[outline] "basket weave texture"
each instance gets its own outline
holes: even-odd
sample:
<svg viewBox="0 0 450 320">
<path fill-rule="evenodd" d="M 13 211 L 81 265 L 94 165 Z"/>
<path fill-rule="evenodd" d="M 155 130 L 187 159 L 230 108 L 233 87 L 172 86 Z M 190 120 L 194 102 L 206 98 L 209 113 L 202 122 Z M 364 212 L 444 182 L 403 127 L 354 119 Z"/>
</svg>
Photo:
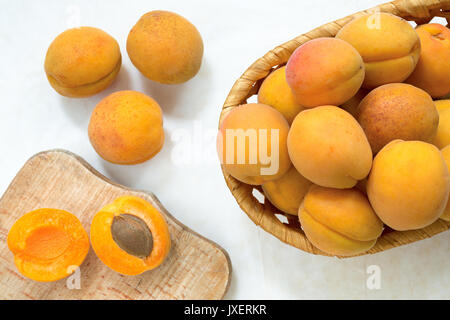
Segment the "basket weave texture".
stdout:
<svg viewBox="0 0 450 320">
<path fill-rule="evenodd" d="M 257 93 L 262 82 L 270 72 L 285 64 L 295 49 L 309 40 L 321 37 L 334 37 L 345 24 L 355 18 L 368 13 L 383 12 L 390 13 L 410 21 L 414 21 L 418 25 L 427 23 L 434 17 L 444 17 L 450 26 L 450 0 L 397 0 L 388 3 L 382 4 L 370 9 L 353 14 L 341 19 L 328 23 L 278 46 L 253 63 L 235 83 L 226 99 L 221 112 L 219 124 L 227 113 L 235 107 L 246 103 L 248 99 Z M 329 255 L 313 246 L 308 240 L 300 227 L 297 217 L 286 215 L 288 223 L 281 222 L 276 215 L 284 214 L 266 200 L 262 204 L 253 196 L 253 188 L 262 191 L 259 187 L 248 185 L 237 180 L 222 170 L 227 185 L 241 208 L 255 224 L 282 241 L 286 243 L 309 253 L 328 256 Z M 431 225 L 423 229 L 401 232 L 386 228 L 374 247 L 364 254 L 372 254 L 431 237 L 450 228 L 450 223 L 440 219 Z"/>
</svg>

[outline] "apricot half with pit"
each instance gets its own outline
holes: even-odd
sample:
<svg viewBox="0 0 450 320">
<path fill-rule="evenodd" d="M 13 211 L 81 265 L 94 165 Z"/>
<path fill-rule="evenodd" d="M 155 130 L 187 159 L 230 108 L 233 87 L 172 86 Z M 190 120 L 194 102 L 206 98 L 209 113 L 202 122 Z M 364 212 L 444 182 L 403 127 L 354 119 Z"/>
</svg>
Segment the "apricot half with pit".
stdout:
<svg viewBox="0 0 450 320">
<path fill-rule="evenodd" d="M 20 273 L 29 278 L 36 281 L 47 282 L 59 280 L 70 275 L 75 270 L 74 267 L 79 267 L 84 260 L 89 250 L 89 238 L 79 219 L 75 215 L 63 210 L 47 208 L 35 210 L 25 214 L 16 221 L 9 231 L 7 240 L 8 246 L 14 255 L 14 261 L 16 266 Z"/>
<path fill-rule="evenodd" d="M 67 30 L 56 37 L 49 47 L 45 59 L 45 70 L 48 80 L 51 85 L 59 94 L 69 97 L 87 97 L 95 94 L 103 90 L 110 85 L 117 75 L 121 66 L 121 55 L 119 46 L 116 40 L 105 32 L 99 29 L 91 27 L 81 27 Z"/>
<path fill-rule="evenodd" d="M 126 275 L 136 275 L 155 268 L 159 266 L 167 256 L 170 250 L 171 244 L 169 229 L 164 216 L 151 204 L 143 199 L 133 196 L 123 196 L 116 199 L 111 203 L 102 208 L 94 217 L 91 223 L 90 235 L 92 246 L 96 254 L 103 263 L 113 270 Z"/>
</svg>

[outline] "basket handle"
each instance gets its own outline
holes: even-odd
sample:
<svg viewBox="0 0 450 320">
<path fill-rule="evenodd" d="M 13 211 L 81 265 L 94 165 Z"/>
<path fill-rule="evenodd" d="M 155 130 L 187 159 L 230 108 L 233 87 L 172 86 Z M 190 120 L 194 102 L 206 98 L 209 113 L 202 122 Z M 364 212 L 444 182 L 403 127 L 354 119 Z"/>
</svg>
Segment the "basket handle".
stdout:
<svg viewBox="0 0 450 320">
<path fill-rule="evenodd" d="M 401 13 L 406 13 L 412 17 L 420 19 L 432 18 L 433 11 L 441 9 L 445 10 L 447 14 L 443 14 L 446 18 L 450 18 L 450 0 L 396 0 L 390 3 L 395 6 Z"/>
</svg>

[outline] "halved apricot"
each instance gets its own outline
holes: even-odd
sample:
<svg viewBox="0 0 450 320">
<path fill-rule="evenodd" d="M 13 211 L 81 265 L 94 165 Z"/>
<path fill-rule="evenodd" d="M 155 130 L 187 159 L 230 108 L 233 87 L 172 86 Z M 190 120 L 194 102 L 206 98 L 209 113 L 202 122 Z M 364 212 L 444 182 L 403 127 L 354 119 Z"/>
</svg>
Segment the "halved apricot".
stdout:
<svg viewBox="0 0 450 320">
<path fill-rule="evenodd" d="M 170 250 L 171 242 L 168 226 L 162 214 L 152 205 L 148 202 L 138 197 L 132 196 L 123 196 L 116 199 L 111 203 L 102 208 L 94 217 L 91 224 L 90 234 L 92 246 L 95 252 L 101 261 L 110 268 L 117 272 L 127 275 L 136 275 L 155 268 L 161 264 L 167 256 Z"/>
<path fill-rule="evenodd" d="M 79 267 L 84 260 L 89 250 L 89 238 L 79 219 L 75 215 L 63 210 L 48 208 L 42 208 L 27 213 L 18 219 L 9 231 L 7 240 L 8 246 L 14 255 L 15 264 L 21 274 L 33 280 L 45 282 L 55 281 L 63 278 L 71 274 L 74 270 L 74 266 Z"/>
</svg>

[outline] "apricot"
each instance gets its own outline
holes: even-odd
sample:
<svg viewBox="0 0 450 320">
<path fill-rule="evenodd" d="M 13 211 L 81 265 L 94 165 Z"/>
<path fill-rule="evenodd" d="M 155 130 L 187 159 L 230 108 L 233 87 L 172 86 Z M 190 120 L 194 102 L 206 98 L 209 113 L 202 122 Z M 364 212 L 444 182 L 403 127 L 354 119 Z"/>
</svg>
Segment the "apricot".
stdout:
<svg viewBox="0 0 450 320">
<path fill-rule="evenodd" d="M 409 141 L 395 140 L 386 145 L 374 158 L 373 166 L 367 182 L 367 193 L 371 204 L 376 213 L 384 223 L 393 229 L 401 231 L 418 229 L 428 226 L 438 219 L 444 211 L 448 198 L 450 186 L 450 180 L 448 170 L 441 152 L 434 145 L 420 141 Z"/>
<path fill-rule="evenodd" d="M 380 219 L 376 215 L 363 193 L 356 189 L 342 189 L 344 190 L 320 187 L 313 184 L 306 195 L 298 213 L 302 229 L 310 242 L 319 249 L 331 255 L 348 256 L 360 254 L 372 248 L 381 234 L 383 229 L 383 225 Z"/>
<path fill-rule="evenodd" d="M 116 199 L 111 203 L 103 207 L 100 211 L 95 214 L 91 223 L 90 235 L 92 246 L 96 254 L 103 263 L 113 270 L 122 274 L 129 275 L 136 275 L 155 268 L 159 266 L 165 259 L 169 253 L 171 245 L 169 229 L 164 217 L 153 205 L 143 199 L 133 196 L 123 196 Z"/>
<path fill-rule="evenodd" d="M 263 82 L 258 92 L 258 103 L 269 105 L 280 111 L 290 124 L 291 124 L 297 114 L 306 108 L 301 106 L 296 100 L 289 85 L 287 84 L 285 71 L 286 67 L 284 66 L 272 72 Z"/>
<path fill-rule="evenodd" d="M 287 173 L 277 180 L 273 180 L 262 184 L 262 187 L 264 194 L 275 207 L 284 212 L 293 215 L 297 215 L 301 203 L 305 195 L 312 183 L 304 177 L 292 166 Z"/>
<path fill-rule="evenodd" d="M 450 100 L 439 100 L 434 102 L 439 114 L 439 122 L 436 135 L 435 135 L 433 143 L 436 146 L 441 149 L 445 147 L 450 144 Z"/>
<path fill-rule="evenodd" d="M 434 103 L 438 111 L 438 112 L 446 108 L 449 108 L 450 106 L 450 99 L 443 99 L 441 100 L 435 100 Z"/>
<path fill-rule="evenodd" d="M 441 152 L 443 156 L 447 166 L 447 167 L 450 172 L 450 146 L 447 146 L 441 150 Z M 450 201 L 448 201 L 446 206 L 440 218 L 447 221 L 450 221 Z"/>
<path fill-rule="evenodd" d="M 370 170 L 372 162 L 372 152 L 368 141 L 361 127 L 352 115 L 338 107 L 332 106 L 322 106 L 303 111 L 297 115 L 290 129 L 287 142 L 289 155 L 294 166 L 305 178 L 321 186 L 335 188 L 350 188 L 356 185 L 357 181 L 366 177 Z"/>
<path fill-rule="evenodd" d="M 309 41 L 297 48 L 289 59 L 286 68 L 286 79 L 294 95 L 297 102 L 306 107 L 314 107 L 324 105 L 340 105 L 348 100 L 357 93 L 364 79 L 365 71 L 363 60 L 357 51 L 349 44 L 339 39 L 331 38 L 318 38 Z"/>
<path fill-rule="evenodd" d="M 361 88 L 354 96 L 340 106 L 343 109 L 350 113 L 353 117 L 357 118 L 358 116 L 358 109 L 359 105 L 362 100 L 369 92 L 369 90 L 362 88 Z"/>
<path fill-rule="evenodd" d="M 432 97 L 436 98 L 444 96 L 450 93 L 450 30 L 444 26 L 436 23 L 419 25 L 416 30 L 420 38 L 421 46 L 421 51 L 420 58 L 414 71 L 406 81 L 406 82 L 423 89 L 429 93 Z"/>
<path fill-rule="evenodd" d="M 393 83 L 381 86 L 371 91 L 361 102 L 358 108 L 358 120 L 366 134 L 374 154 L 378 152 L 382 147 L 391 141 L 396 139 L 409 140 L 418 140 L 428 142 L 432 142 L 436 134 L 439 120 L 439 115 L 433 102 L 430 96 L 424 91 L 411 85 L 402 83 Z"/>
<path fill-rule="evenodd" d="M 27 213 L 18 219 L 14 224 L 9 231 L 7 241 L 9 248 L 14 255 L 14 261 L 17 268 L 21 274 L 35 281 L 46 282 L 56 281 L 68 276 L 75 271 L 74 267 L 79 267 L 84 260 L 89 250 L 89 238 L 80 221 L 75 215 L 63 210 L 47 208 L 42 208 Z"/>
<path fill-rule="evenodd" d="M 242 182 L 253 185 L 260 185 L 268 181 L 275 180 L 283 176 L 289 169 L 291 165 L 288 154 L 286 142 L 289 129 L 289 125 L 287 121 L 280 112 L 269 106 L 262 104 L 251 103 L 235 107 L 224 117 L 220 124 L 217 142 L 217 150 L 224 171 Z"/>
<path fill-rule="evenodd" d="M 336 38 L 344 40 L 351 44 L 360 54 L 364 60 L 366 72 L 363 87 L 371 89 L 384 84 L 404 81 L 413 71 L 419 59 L 420 53 L 420 43 L 419 36 L 411 25 L 405 20 L 397 16 L 387 13 L 377 13 L 362 15 L 345 24 L 337 34 Z"/>
<path fill-rule="evenodd" d="M 105 32 L 99 29 L 91 27 L 81 27 L 67 30 L 56 37 L 49 47 L 45 59 L 45 70 L 49 83 L 59 94 L 69 97 L 87 97 L 95 94 L 103 90 L 109 86 L 117 76 L 121 66 L 121 55 L 119 46 L 116 40 Z"/>
<path fill-rule="evenodd" d="M 88 129 L 89 138 L 96 152 L 104 159 L 110 162 L 118 164 L 135 164 L 143 162 L 151 158 L 160 151 L 164 143 L 163 118 L 161 109 L 156 101 L 144 94 L 134 91 L 118 91 L 106 97 L 98 103 L 92 113 Z"/>
<path fill-rule="evenodd" d="M 180 15 L 166 11 L 152 11 L 143 15 L 129 33 L 127 40 L 127 52 L 132 62 L 139 71 L 146 77 L 154 81 L 166 84 L 179 84 L 187 81 L 196 75 L 200 68 L 203 54 L 203 42 L 200 34 L 194 25 Z"/>
</svg>

